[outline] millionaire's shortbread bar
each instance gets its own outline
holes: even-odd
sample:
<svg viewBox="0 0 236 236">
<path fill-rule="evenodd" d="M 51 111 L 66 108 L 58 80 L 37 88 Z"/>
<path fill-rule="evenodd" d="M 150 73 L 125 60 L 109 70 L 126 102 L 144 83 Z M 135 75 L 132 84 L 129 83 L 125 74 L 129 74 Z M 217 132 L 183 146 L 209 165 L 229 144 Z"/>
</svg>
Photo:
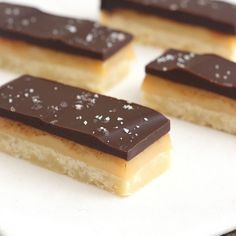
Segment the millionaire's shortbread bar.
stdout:
<svg viewBox="0 0 236 236">
<path fill-rule="evenodd" d="M 148 65 L 147 64 L 146 71 L 147 75 L 143 84 L 144 100 L 144 104 L 155 109 L 157 109 L 164 113 L 201 124 L 206 125 L 231 133 L 236 134 L 236 64 L 223 58 L 213 54 L 196 54 L 189 52 L 170 49 L 162 55 Z"/>
<path fill-rule="evenodd" d="M 170 139 L 168 133 L 170 129 L 170 121 L 159 113 L 146 107 L 109 97 L 43 79 L 25 75 L 5 85 L 0 88 L 0 150 L 55 171 L 95 185 L 120 195 L 128 195 L 144 185 L 152 179 L 160 174 L 168 167 L 170 159 Z"/>
<path fill-rule="evenodd" d="M 92 21 L 59 16 L 46 13 L 34 8 L 12 4 L 4 3 L 0 3 L 0 67 L 22 73 L 26 73 L 37 76 L 42 76 L 46 78 L 67 84 L 85 88 L 90 90 L 102 92 L 111 87 L 120 81 L 128 74 L 130 63 L 133 57 L 133 53 L 131 45 L 132 35 L 106 27 Z"/>
</svg>

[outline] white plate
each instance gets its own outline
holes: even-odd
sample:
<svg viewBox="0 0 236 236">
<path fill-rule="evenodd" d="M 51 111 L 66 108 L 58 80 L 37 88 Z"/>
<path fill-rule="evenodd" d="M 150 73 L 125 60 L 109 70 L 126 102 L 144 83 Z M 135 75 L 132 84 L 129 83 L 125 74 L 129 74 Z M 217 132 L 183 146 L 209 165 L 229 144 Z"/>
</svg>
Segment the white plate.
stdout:
<svg viewBox="0 0 236 236">
<path fill-rule="evenodd" d="M 172 124 L 172 133 L 174 147 L 173 156 L 173 164 L 170 170 L 137 193 L 128 198 L 120 198 L 91 186 L 75 181 L 71 179 L 34 166 L 26 162 L 12 158 L 0 153 L 0 231 L 5 236 L 48 236 L 56 235 L 85 236 L 89 235 L 114 236 L 194 236 L 214 236 L 236 227 L 236 137 L 207 128 L 198 126 L 171 118 Z M 156 49 L 137 46 L 137 60 L 134 66 L 133 72 L 128 79 L 108 94 L 121 98 L 125 98 L 131 101 L 140 102 L 140 86 L 144 76 L 144 65 L 160 53 Z M 98 0 L 40 0 L 34 1 L 26 0 L 15 2 L 32 4 L 53 12 L 69 15 L 98 18 Z M 0 72 L 0 85 L 16 76 L 5 72 Z"/>
</svg>

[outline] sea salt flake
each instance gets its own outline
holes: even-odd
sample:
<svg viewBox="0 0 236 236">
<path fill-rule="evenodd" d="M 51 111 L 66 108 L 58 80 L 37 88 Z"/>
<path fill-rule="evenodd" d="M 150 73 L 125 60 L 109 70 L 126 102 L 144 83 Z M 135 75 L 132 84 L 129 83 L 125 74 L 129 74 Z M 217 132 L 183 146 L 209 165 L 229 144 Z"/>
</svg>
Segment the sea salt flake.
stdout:
<svg viewBox="0 0 236 236">
<path fill-rule="evenodd" d="M 128 134 L 129 133 L 129 129 L 125 128 L 123 128 L 123 131 Z"/>
<path fill-rule="evenodd" d="M 161 57 L 157 59 L 157 62 L 160 63 L 166 62 L 166 58 L 165 57 Z"/>
<path fill-rule="evenodd" d="M 91 42 L 93 39 L 93 35 L 92 34 L 88 34 L 86 37 L 86 41 L 89 42 Z"/>
<path fill-rule="evenodd" d="M 84 106 L 80 104 L 76 104 L 75 106 L 76 110 L 81 110 L 83 107 Z"/>
<path fill-rule="evenodd" d="M 102 127 L 100 127 L 99 126 L 98 131 L 104 133 L 106 137 L 107 136 L 109 135 L 109 132 L 106 128 Z"/>
<path fill-rule="evenodd" d="M 166 60 L 169 61 L 171 61 L 175 59 L 175 56 L 171 54 L 167 54 L 166 56 Z"/>
<path fill-rule="evenodd" d="M 114 32 L 111 34 L 111 38 L 116 39 L 120 41 L 123 41 L 125 39 L 125 35 L 122 33 Z"/>
<path fill-rule="evenodd" d="M 24 19 L 23 19 L 21 23 L 22 23 L 23 26 L 28 26 L 30 22 L 28 21 L 30 20 Z"/>
<path fill-rule="evenodd" d="M 177 66 L 181 68 L 185 68 L 185 65 L 180 63 L 177 63 Z"/>
<path fill-rule="evenodd" d="M 82 118 L 82 116 L 78 116 L 77 115 L 76 120 L 81 120 Z"/>
<path fill-rule="evenodd" d="M 32 102 L 35 103 L 40 103 L 41 102 L 39 98 L 39 96 L 32 96 Z"/>
<path fill-rule="evenodd" d="M 56 124 L 58 121 L 59 120 L 54 120 L 49 123 L 53 124 Z"/>
<path fill-rule="evenodd" d="M 108 42 L 107 45 L 108 48 L 110 48 L 114 45 L 110 42 Z"/>
<path fill-rule="evenodd" d="M 95 118 L 99 120 L 102 120 L 103 116 L 104 115 L 96 115 Z"/>
<path fill-rule="evenodd" d="M 63 101 L 60 103 L 60 106 L 63 108 L 69 107 L 68 106 L 67 102 Z"/>
<path fill-rule="evenodd" d="M 127 110 L 133 110 L 133 106 L 128 104 L 126 105 L 124 105 L 123 108 Z"/>
<path fill-rule="evenodd" d="M 125 39 L 125 35 L 123 33 L 119 33 L 117 37 L 119 41 L 123 41 Z"/>
<path fill-rule="evenodd" d="M 177 61 L 181 63 L 185 63 L 185 60 L 182 58 L 178 58 Z"/>
<path fill-rule="evenodd" d="M 17 110 L 13 107 L 11 107 L 10 110 L 11 112 L 15 112 Z"/>
<path fill-rule="evenodd" d="M 184 55 L 184 59 L 186 60 L 190 60 L 192 58 L 188 55 Z"/>
<path fill-rule="evenodd" d="M 7 15 L 11 15 L 12 13 L 12 9 L 10 8 L 6 8 L 5 11 L 6 16 Z"/>
<path fill-rule="evenodd" d="M 193 58 L 194 56 L 195 58 L 195 54 L 194 53 L 190 53 L 189 56 Z"/>
<path fill-rule="evenodd" d="M 76 26 L 70 25 L 68 25 L 65 27 L 69 32 L 73 33 L 77 32 L 77 30 Z"/>
</svg>

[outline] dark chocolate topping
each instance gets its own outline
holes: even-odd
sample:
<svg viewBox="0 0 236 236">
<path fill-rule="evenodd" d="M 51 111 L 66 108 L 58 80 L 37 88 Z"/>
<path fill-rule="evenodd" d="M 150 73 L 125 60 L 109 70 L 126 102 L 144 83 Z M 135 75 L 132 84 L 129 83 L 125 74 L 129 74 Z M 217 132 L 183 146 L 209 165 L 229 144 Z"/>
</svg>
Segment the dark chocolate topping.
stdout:
<svg viewBox="0 0 236 236">
<path fill-rule="evenodd" d="M 102 26 L 99 23 L 91 21 L 58 16 L 45 13 L 37 9 L 28 7 L 4 3 L 0 3 L 0 37 L 6 37 L 15 40 L 20 40 L 40 46 L 73 54 L 89 57 L 101 60 L 104 60 L 115 54 L 119 50 L 129 43 L 132 39 L 131 35 L 126 33 Z"/>
<path fill-rule="evenodd" d="M 200 55 L 178 50 L 170 49 L 158 58 L 149 64 L 146 68 L 146 72 L 149 74 L 155 75 L 164 79 L 183 84 L 199 88 L 220 94 L 230 98 L 236 99 L 236 63 L 234 63 L 216 55 L 210 54 L 206 54 Z"/>
<path fill-rule="evenodd" d="M 234 231 L 233 231 L 229 233 L 228 233 L 221 236 L 236 236 L 236 230 Z"/>
<path fill-rule="evenodd" d="M 202 26 L 208 28 L 225 33 L 236 35 L 236 5 L 231 4 L 226 2 L 207 0 L 102 0 L 102 4 L 101 8 L 104 10 L 110 11 L 118 9 L 124 9 L 133 10 L 148 14 L 154 15 L 189 24 Z"/>
<path fill-rule="evenodd" d="M 150 145 L 168 132 L 170 128 L 170 124 L 169 120 L 159 113 L 146 107 L 109 97 L 92 93 L 87 91 L 46 80 L 25 75 L 14 81 L 0 87 L 0 116 L 11 119 L 73 141 L 114 155 L 126 160 L 130 160 Z"/>
</svg>

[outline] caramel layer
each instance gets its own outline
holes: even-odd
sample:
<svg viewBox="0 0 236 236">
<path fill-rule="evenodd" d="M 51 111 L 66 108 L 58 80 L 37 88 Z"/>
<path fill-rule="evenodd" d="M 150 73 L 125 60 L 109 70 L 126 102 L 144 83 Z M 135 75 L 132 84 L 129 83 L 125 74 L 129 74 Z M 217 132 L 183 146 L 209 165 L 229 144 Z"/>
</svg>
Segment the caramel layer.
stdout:
<svg viewBox="0 0 236 236">
<path fill-rule="evenodd" d="M 231 133 L 236 134 L 236 101 L 232 99 L 210 92 L 200 89 L 185 85 L 180 84 L 165 80 L 156 76 L 147 75 L 143 84 L 142 89 L 144 93 L 144 104 L 152 108 L 160 111 L 166 114 L 170 115 L 190 121 L 203 125 L 211 126 L 211 127 Z"/>
<path fill-rule="evenodd" d="M 166 135 L 146 149 L 135 158 L 130 161 L 126 161 L 109 154 L 90 148 L 39 130 L 4 118 L 0 118 L 0 150 L 17 157 L 31 161 L 33 163 L 57 172 L 62 173 L 83 181 L 94 184 L 109 191 L 114 192 L 120 195 L 129 195 L 162 173 L 168 168 L 170 161 L 170 151 L 171 147 L 169 135 Z"/>
<path fill-rule="evenodd" d="M 73 55 L 36 46 L 25 42 L 6 39 L 0 37 L 0 67 L 19 73 L 24 73 L 47 78 L 59 82 L 70 85 L 87 89 L 98 92 L 103 92 L 112 87 L 126 77 L 129 72 L 131 62 L 134 57 L 134 53 L 131 44 L 130 44 L 121 50 L 116 54 L 110 58 L 104 61 Z"/>
</svg>

